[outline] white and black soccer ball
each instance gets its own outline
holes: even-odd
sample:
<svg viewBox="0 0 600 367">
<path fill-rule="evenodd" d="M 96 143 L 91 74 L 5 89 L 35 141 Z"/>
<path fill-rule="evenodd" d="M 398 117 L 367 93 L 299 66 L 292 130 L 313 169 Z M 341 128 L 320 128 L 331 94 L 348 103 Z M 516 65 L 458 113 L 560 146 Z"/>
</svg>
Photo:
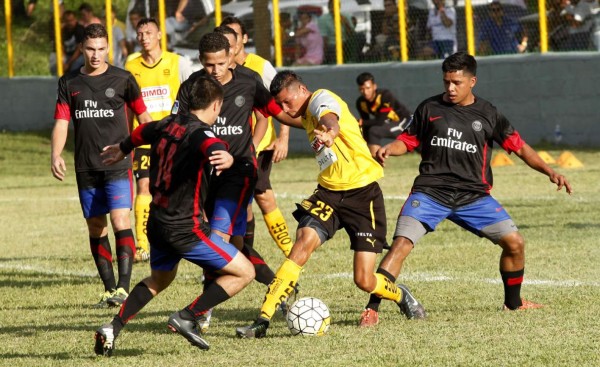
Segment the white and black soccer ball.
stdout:
<svg viewBox="0 0 600 367">
<path fill-rule="evenodd" d="M 328 331 L 331 321 L 330 313 L 328 307 L 319 299 L 312 297 L 304 297 L 296 301 L 289 309 L 287 315 L 287 322 L 289 329 L 293 335 L 314 336 L 319 336 L 324 334 Z"/>
</svg>

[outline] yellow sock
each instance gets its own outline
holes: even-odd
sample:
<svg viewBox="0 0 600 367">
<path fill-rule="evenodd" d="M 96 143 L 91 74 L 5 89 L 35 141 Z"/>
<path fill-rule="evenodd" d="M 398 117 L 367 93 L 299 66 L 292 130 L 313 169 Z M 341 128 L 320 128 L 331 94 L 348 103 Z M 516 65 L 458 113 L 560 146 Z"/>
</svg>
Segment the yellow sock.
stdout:
<svg viewBox="0 0 600 367">
<path fill-rule="evenodd" d="M 135 197 L 134 208 L 135 224 L 135 228 L 137 243 L 137 247 L 140 247 L 146 251 L 149 251 L 149 245 L 146 233 L 146 226 L 148 219 L 150 207 L 150 204 L 152 200 L 152 195 L 138 195 Z"/>
<path fill-rule="evenodd" d="M 286 300 L 293 291 L 299 277 L 302 267 L 298 265 L 291 260 L 286 258 L 282 265 L 278 270 L 273 280 L 270 284 L 261 308 L 261 313 L 260 317 L 265 319 L 270 320 L 282 301 Z"/>
<path fill-rule="evenodd" d="M 398 287 L 388 278 L 384 274 L 374 273 L 377 280 L 376 287 L 371 293 L 383 299 L 392 300 L 397 303 L 402 299 L 402 290 Z"/>
<path fill-rule="evenodd" d="M 289 230 L 286 222 L 279 208 L 276 208 L 275 210 L 269 213 L 263 215 L 266 224 L 269 232 L 271 236 L 278 246 L 282 251 L 287 258 L 292 248 L 293 244 L 292 240 L 289 234 Z"/>
</svg>

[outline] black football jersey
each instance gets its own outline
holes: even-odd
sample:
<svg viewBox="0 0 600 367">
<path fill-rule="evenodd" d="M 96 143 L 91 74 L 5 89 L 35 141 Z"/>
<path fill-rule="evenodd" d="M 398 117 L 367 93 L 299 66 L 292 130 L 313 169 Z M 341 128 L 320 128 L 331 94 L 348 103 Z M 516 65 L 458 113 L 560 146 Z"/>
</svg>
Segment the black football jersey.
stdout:
<svg viewBox="0 0 600 367">
<path fill-rule="evenodd" d="M 139 88 L 133 76 L 127 71 L 109 65 L 108 69 L 102 75 L 90 76 L 77 71 L 66 74 L 59 79 L 57 100 L 54 115 L 54 119 L 72 120 L 74 125 L 75 141 L 75 168 L 76 172 L 96 170 L 107 170 L 126 169 L 131 167 L 131 161 L 130 157 L 112 166 L 103 166 L 100 154 L 105 146 L 117 143 L 129 135 L 129 131 L 126 107 L 128 106 L 138 115 L 147 111 Z"/>
<path fill-rule="evenodd" d="M 381 122 L 385 122 L 398 123 L 405 119 L 410 119 L 410 112 L 406 106 L 399 102 L 389 90 L 385 89 L 377 89 L 374 101 L 368 101 L 362 96 L 357 99 L 356 103 L 356 107 L 362 120 L 368 120 L 372 119 Z"/>
<path fill-rule="evenodd" d="M 461 201 L 460 194 L 466 192 L 465 201 L 474 200 L 479 196 L 488 194 L 493 184 L 493 177 L 490 163 L 494 141 L 509 153 L 519 150 L 524 143 L 519 134 L 505 117 L 490 103 L 482 98 L 476 97 L 475 102 L 467 107 L 445 102 L 442 95 L 437 95 L 426 100 L 418 106 L 408 127 L 397 139 L 404 141 L 410 152 L 419 146 L 422 159 L 419 168 L 419 174 L 414 182 L 413 191 L 430 193 L 443 203 L 454 205 Z"/>
</svg>

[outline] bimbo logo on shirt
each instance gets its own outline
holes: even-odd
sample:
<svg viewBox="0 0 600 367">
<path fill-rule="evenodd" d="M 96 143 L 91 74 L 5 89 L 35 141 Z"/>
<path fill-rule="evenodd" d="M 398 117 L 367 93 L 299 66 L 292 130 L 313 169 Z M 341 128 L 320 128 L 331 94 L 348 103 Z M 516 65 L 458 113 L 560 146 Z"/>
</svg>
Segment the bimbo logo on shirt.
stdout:
<svg viewBox="0 0 600 367">
<path fill-rule="evenodd" d="M 110 118 L 114 117 L 114 109 L 98 109 L 98 102 L 91 100 L 84 100 L 84 109 L 75 109 L 75 119 L 92 118 Z"/>
</svg>

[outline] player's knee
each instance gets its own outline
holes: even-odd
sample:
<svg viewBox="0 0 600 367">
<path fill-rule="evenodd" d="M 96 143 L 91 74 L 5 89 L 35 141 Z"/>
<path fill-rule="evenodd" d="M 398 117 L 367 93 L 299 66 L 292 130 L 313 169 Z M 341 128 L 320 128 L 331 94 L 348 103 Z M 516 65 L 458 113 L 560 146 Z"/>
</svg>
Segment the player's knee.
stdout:
<svg viewBox="0 0 600 367">
<path fill-rule="evenodd" d="M 414 247 L 413 242 L 409 239 L 403 236 L 399 236 L 394 239 L 391 249 L 390 248 L 389 253 L 399 260 L 404 260 L 410 253 Z"/>
<path fill-rule="evenodd" d="M 368 293 L 372 292 L 375 288 L 376 284 L 376 280 L 373 275 L 372 273 L 368 274 L 364 273 L 355 273 L 354 276 L 354 282 L 357 287 L 362 290 Z"/>
<path fill-rule="evenodd" d="M 525 248 L 525 241 L 522 235 L 518 232 L 512 232 L 502 237 L 499 244 L 505 251 L 511 254 L 516 255 L 520 255 L 524 254 Z"/>
</svg>

